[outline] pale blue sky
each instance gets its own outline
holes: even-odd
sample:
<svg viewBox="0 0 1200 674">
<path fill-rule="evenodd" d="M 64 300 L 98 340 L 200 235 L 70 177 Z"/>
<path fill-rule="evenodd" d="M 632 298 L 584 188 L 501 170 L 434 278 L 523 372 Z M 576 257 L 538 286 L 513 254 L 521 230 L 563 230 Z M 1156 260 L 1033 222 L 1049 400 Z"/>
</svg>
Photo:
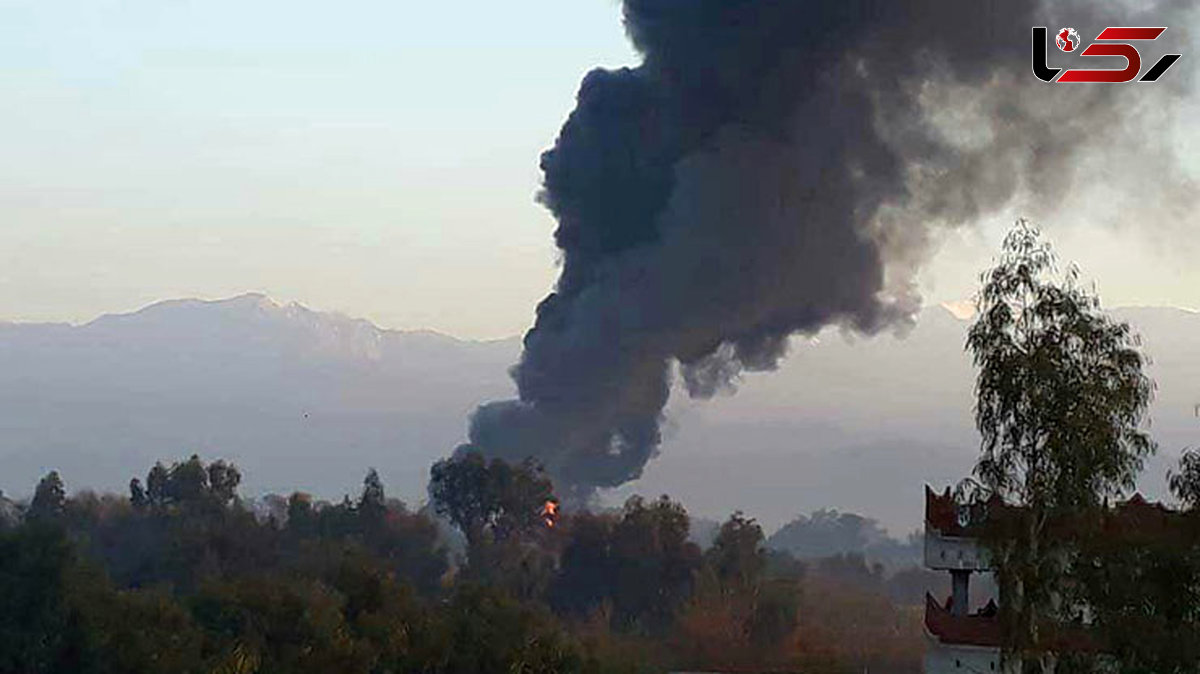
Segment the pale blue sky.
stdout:
<svg viewBox="0 0 1200 674">
<path fill-rule="evenodd" d="M 391 328 L 428 327 L 467 337 L 494 337 L 520 332 L 555 276 L 552 221 L 533 200 L 539 178 L 537 160 L 570 109 L 580 76 L 596 65 L 616 66 L 637 61 L 622 33 L 617 0 L 409 1 L 350 0 L 342 2 L 183 0 L 0 1 L 0 319 L 81 321 L 176 296 L 221 297 L 251 290 L 375 320 Z M 1169 252 L 1178 242 L 1144 241 L 1132 234 L 1063 233 L 1065 252 L 1102 280 L 1110 302 L 1200 306 L 1200 276 L 1191 256 Z M 1009 214 L 1002 214 L 989 228 L 955 237 L 922 278 L 933 301 L 967 293 Z"/>
<path fill-rule="evenodd" d="M 596 64 L 621 65 L 636 60 L 623 35 L 616 0 L 489 2 L 257 2 L 156 0 L 71 2 L 0 0 L 0 219 L 0 317 L 76 321 L 178 295 L 213 297 L 257 289 L 283 299 L 370 317 L 392 327 L 427 326 L 471 336 L 511 335 L 529 322 L 535 300 L 547 291 L 555 275 L 551 219 L 532 200 L 538 185 L 537 154 L 552 142 L 583 74 Z"/>
</svg>

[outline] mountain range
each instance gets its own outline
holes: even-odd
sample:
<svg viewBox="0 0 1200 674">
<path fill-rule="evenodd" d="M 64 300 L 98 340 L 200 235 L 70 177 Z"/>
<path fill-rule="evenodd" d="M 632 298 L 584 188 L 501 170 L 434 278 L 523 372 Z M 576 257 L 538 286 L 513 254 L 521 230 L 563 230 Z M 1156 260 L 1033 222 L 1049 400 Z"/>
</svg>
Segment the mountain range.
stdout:
<svg viewBox="0 0 1200 674">
<path fill-rule="evenodd" d="M 177 460 L 193 453 L 232 460 L 243 470 L 243 494 L 286 493 L 299 489 L 330 499 L 356 491 L 368 467 L 377 467 L 391 493 L 413 504 L 422 501 L 429 465 L 463 440 L 468 415 L 479 403 L 515 393 L 506 371 L 521 351 L 518 337 L 492 341 L 461 340 L 434 332 L 387 330 L 360 319 L 275 302 L 260 293 L 216 301 L 170 300 L 127 314 L 107 315 L 83 325 L 0 323 L 0 489 L 8 496 L 28 496 L 40 475 L 57 468 L 70 489 L 122 490 L 157 460 Z M 731 390 L 711 400 L 689 400 L 677 392 L 667 410 L 666 440 L 641 479 L 604 496 L 614 503 L 633 493 L 672 495 L 698 515 L 720 519 L 736 508 L 760 519 L 768 531 L 799 514 L 829 507 L 874 517 L 899 537 L 920 525 L 923 484 L 950 485 L 968 473 L 979 447 L 971 416 L 973 370 L 963 347 L 967 325 L 958 307 L 927 307 L 907 334 L 856 337 L 829 330 L 813 339 L 794 339 L 788 360 L 775 372 L 747 375 Z M 1185 445 L 1200 445 L 1200 313 L 1170 308 L 1139 307 L 1113 310 L 1142 334 L 1158 389 L 1151 429 L 1161 448 L 1138 485 L 1152 498 L 1164 497 L 1163 475 Z"/>
</svg>

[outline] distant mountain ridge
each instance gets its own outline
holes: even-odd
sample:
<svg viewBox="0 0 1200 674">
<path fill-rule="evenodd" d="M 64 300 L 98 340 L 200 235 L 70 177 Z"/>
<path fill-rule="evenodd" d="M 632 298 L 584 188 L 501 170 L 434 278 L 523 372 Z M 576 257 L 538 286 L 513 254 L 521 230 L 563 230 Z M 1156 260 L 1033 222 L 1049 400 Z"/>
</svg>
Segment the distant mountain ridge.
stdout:
<svg viewBox="0 0 1200 674">
<path fill-rule="evenodd" d="M 313 338 L 333 351 L 370 358 L 379 356 L 380 345 L 386 340 L 401 337 L 418 337 L 457 343 L 463 340 L 431 330 L 398 330 L 382 328 L 365 319 L 349 317 L 341 313 L 314 311 L 296 302 L 280 305 L 262 293 L 247 293 L 233 297 L 215 300 L 177 299 L 160 301 L 129 313 L 106 314 L 84 324 L 56 323 L 33 323 L 0 321 L 0 331 L 37 334 L 40 338 L 52 335 L 78 335 L 114 333 L 131 328 L 171 333 L 187 328 L 195 328 L 207 333 L 240 324 L 263 327 L 271 323 L 289 326 L 296 334 Z"/>
<path fill-rule="evenodd" d="M 356 489 L 368 466 L 378 468 L 392 494 L 412 502 L 423 498 L 428 466 L 463 440 L 468 414 L 481 402 L 515 393 L 506 371 L 520 354 L 519 338 L 472 342 L 429 331 L 387 330 L 364 320 L 276 302 L 258 293 L 221 300 L 168 300 L 128 314 L 106 315 L 83 325 L 0 322 L 0 490 L 10 497 L 28 495 L 40 474 L 58 468 L 69 486 L 120 490 L 157 459 L 177 459 L 193 452 L 229 458 L 244 469 L 246 494 L 308 490 L 328 499 Z M 697 514 L 720 519 L 738 507 L 773 528 L 796 515 L 828 507 L 875 517 L 899 537 L 919 524 L 922 485 L 953 483 L 970 469 L 978 445 L 970 415 L 973 371 L 963 348 L 966 324 L 959 306 L 926 308 L 908 337 L 845 338 L 830 330 L 815 340 L 794 340 L 792 353 L 777 373 L 747 375 L 736 395 L 695 402 L 676 394 L 668 409 L 667 439 L 643 479 L 610 495 L 671 493 Z M 1200 399 L 1200 313 L 1174 309 L 1132 308 L 1113 312 L 1142 332 L 1159 386 L 1153 431 L 1163 446 L 1162 457 L 1149 465 L 1145 482 L 1151 496 L 1161 493 L 1161 471 L 1185 444 L 1200 444 L 1200 423 L 1192 409 Z"/>
<path fill-rule="evenodd" d="M 331 496 L 354 488 L 369 465 L 376 465 L 392 475 L 393 487 L 409 498 L 420 496 L 430 461 L 448 451 L 463 432 L 466 416 L 479 402 L 513 392 L 505 369 L 518 353 L 517 339 L 486 342 L 465 341 L 430 331 L 384 330 L 365 320 L 275 303 L 263 295 L 249 294 L 220 301 L 170 300 L 127 314 L 107 315 L 81 325 L 0 323 L 0 436 L 0 488 L 11 494 L 28 493 L 36 474 L 58 467 L 70 485 L 120 488 L 156 459 L 178 457 L 193 452 L 235 459 L 247 474 L 247 490 L 305 489 Z"/>
</svg>

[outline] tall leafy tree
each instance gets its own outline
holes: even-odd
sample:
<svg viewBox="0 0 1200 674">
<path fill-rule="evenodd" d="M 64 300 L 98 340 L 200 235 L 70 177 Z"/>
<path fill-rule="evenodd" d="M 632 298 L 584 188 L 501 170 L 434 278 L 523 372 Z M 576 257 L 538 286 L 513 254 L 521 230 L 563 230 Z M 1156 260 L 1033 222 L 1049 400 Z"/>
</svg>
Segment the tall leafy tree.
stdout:
<svg viewBox="0 0 1200 674">
<path fill-rule="evenodd" d="M 155 507 L 161 507 L 165 505 L 167 500 L 167 483 L 169 478 L 169 474 L 165 466 L 160 462 L 156 462 L 147 474 L 146 489 L 146 497 L 149 504 Z"/>
<path fill-rule="evenodd" d="M 145 508 L 149 503 L 148 496 L 140 480 L 135 477 L 130 480 L 129 488 L 130 490 L 130 502 L 133 508 L 141 510 Z"/>
<path fill-rule="evenodd" d="M 550 582 L 553 566 L 552 555 L 535 542 L 551 533 L 542 516 L 544 504 L 555 499 L 550 480 L 532 460 L 513 465 L 497 458 L 489 461 L 469 446 L 463 446 L 452 457 L 438 462 L 431 468 L 430 495 L 436 513 L 447 517 L 463 532 L 467 540 L 466 577 L 474 581 L 504 588 L 515 596 L 528 599 L 543 595 Z"/>
<path fill-rule="evenodd" d="M 202 460 L 194 453 L 187 461 L 174 464 L 169 471 L 165 494 L 169 502 L 182 506 L 197 506 L 205 503 L 210 493 L 208 471 Z"/>
<path fill-rule="evenodd" d="M 1168 483 L 1170 490 L 1183 507 L 1189 510 L 1194 510 L 1200 507 L 1200 448 L 1193 448 L 1185 450 L 1179 461 L 1178 469 L 1168 471 Z"/>
<path fill-rule="evenodd" d="M 740 669 L 770 661 L 780 655 L 778 647 L 795 627 L 798 593 L 796 583 L 787 579 L 767 577 L 767 553 L 761 528 L 754 519 L 747 518 L 740 512 L 735 512 L 721 525 L 712 545 L 704 554 L 704 566 L 697 575 L 692 593 L 678 619 L 685 646 L 690 645 L 691 656 L 686 662 L 697 667 L 712 663 Z"/>
<path fill-rule="evenodd" d="M 429 491 L 432 503 L 437 514 L 448 518 L 466 537 L 469 545 L 477 545 L 482 538 L 486 529 L 498 514 L 499 505 L 494 493 L 493 481 L 487 460 L 478 451 L 470 451 L 436 462 L 431 468 Z"/>
<path fill-rule="evenodd" d="M 208 494 L 213 501 L 222 506 L 229 505 L 237 496 L 237 489 L 241 480 L 241 475 L 236 466 L 219 459 L 207 465 L 207 488 Z M 194 455 L 193 460 L 198 459 Z"/>
<path fill-rule="evenodd" d="M 357 512 L 368 526 L 379 526 L 383 521 L 387 512 L 386 494 L 382 481 L 375 469 L 371 467 L 364 479 L 363 488 L 357 506 Z"/>
<path fill-rule="evenodd" d="M 289 496 L 287 504 L 287 530 L 302 537 L 313 535 L 317 531 L 318 519 L 317 513 L 314 508 L 311 495 L 301 492 L 294 492 Z"/>
<path fill-rule="evenodd" d="M 553 589 L 553 602 L 559 609 L 576 614 L 587 614 L 606 605 L 612 624 L 620 630 L 647 633 L 659 632 L 669 625 L 692 592 L 694 578 L 703 560 L 700 548 L 689 540 L 690 520 L 683 506 L 665 496 L 650 502 L 639 496 L 629 497 L 620 513 L 579 513 L 568 518 L 564 526 L 567 539 L 560 560 L 560 570 Z"/>
<path fill-rule="evenodd" d="M 766 551 L 764 547 L 764 536 L 761 528 L 753 518 L 746 518 L 740 511 L 734 513 L 720 528 L 711 548 L 705 554 L 706 560 L 722 583 L 737 588 L 751 587 L 759 581 L 766 567 Z"/>
<path fill-rule="evenodd" d="M 683 505 L 664 496 L 649 502 L 639 496 L 630 497 L 624 505 L 622 516 L 613 529 L 611 551 L 614 587 L 613 598 L 614 616 L 622 626 L 637 631 L 653 633 L 668 626 L 691 593 L 695 573 L 701 565 L 702 553 L 689 539 L 690 520 Z"/>
<path fill-rule="evenodd" d="M 466 536 L 470 544 L 479 544 L 483 538 L 502 539 L 542 526 L 542 508 L 546 502 L 554 499 L 552 484 L 539 467 L 529 461 L 514 465 L 499 459 L 488 461 L 478 452 L 466 447 L 459 450 L 455 456 L 435 463 L 431 469 L 430 493 L 431 499 L 438 514 L 448 517 Z"/>
<path fill-rule="evenodd" d="M 63 482 L 57 471 L 51 471 L 40 480 L 30 505 L 28 515 L 31 520 L 54 520 L 60 518 L 65 512 L 67 499 Z"/>
<path fill-rule="evenodd" d="M 1200 449 L 1185 450 L 1176 469 L 1168 472 L 1169 487 L 1182 507 L 1176 512 L 1142 501 L 1129 501 L 1107 511 L 1100 527 L 1082 541 L 1073 581 L 1083 592 L 1094 619 L 1093 627 L 1103 640 L 1105 651 L 1121 673 L 1167 672 L 1180 673 L 1200 671 L 1200 509 Z"/>
<path fill-rule="evenodd" d="M 1008 655 L 1020 658 L 1026 671 L 1044 671 L 1053 659 L 1053 606 L 1070 607 L 1059 600 L 1071 554 L 1061 536 L 1051 535 L 1050 523 L 1082 518 L 1133 487 L 1136 475 L 1156 446 L 1142 426 L 1155 387 L 1143 371 L 1146 362 L 1131 326 L 1106 316 L 1094 291 L 1082 286 L 1075 266 L 1060 274 L 1055 255 L 1036 227 L 1022 219 L 1006 237 L 998 264 L 983 275 L 976 320 L 969 330 L 967 345 L 977 368 L 975 420 L 982 439 L 973 487 L 1022 508 L 1011 511 L 1002 545 L 996 545 L 998 577 L 1003 595 Z"/>
</svg>

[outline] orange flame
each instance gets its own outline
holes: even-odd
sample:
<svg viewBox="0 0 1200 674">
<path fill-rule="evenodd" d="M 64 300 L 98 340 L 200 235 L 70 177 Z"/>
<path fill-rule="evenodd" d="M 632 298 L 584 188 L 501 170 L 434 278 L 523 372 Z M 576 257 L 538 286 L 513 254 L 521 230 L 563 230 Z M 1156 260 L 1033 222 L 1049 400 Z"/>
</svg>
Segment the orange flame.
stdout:
<svg viewBox="0 0 1200 674">
<path fill-rule="evenodd" d="M 545 524 L 548 528 L 553 528 L 555 525 L 557 517 L 558 503 L 548 499 L 543 505 L 541 512 L 542 517 Z"/>
</svg>

